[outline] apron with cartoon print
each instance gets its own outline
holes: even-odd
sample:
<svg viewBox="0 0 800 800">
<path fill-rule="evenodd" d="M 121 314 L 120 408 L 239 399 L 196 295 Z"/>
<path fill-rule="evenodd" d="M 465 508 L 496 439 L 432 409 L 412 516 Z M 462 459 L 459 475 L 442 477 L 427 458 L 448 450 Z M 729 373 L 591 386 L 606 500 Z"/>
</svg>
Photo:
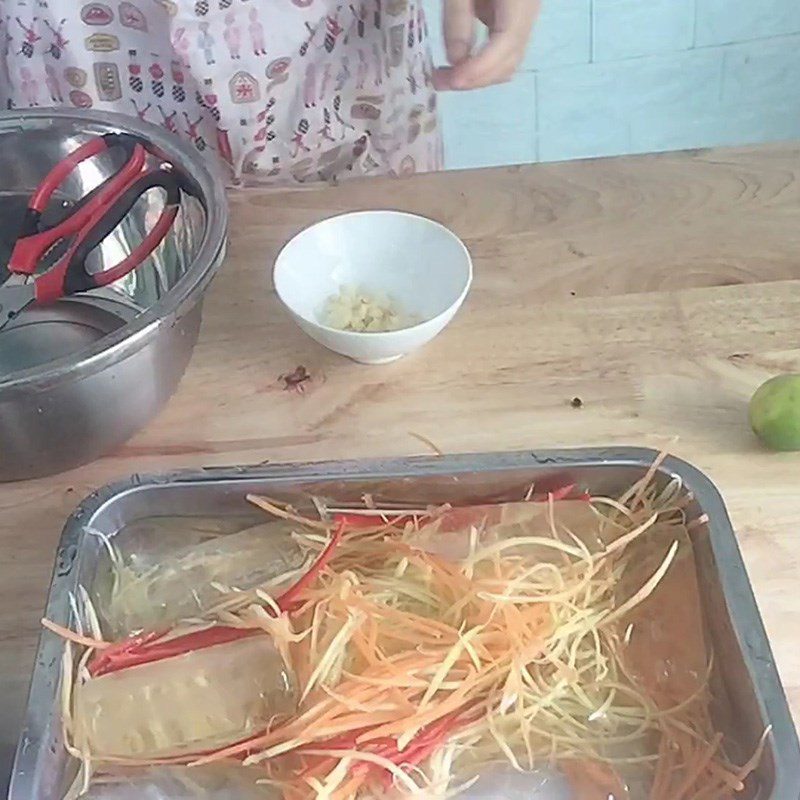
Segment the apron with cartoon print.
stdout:
<svg viewBox="0 0 800 800">
<path fill-rule="evenodd" d="M 236 180 L 246 176 L 278 183 L 330 180 L 365 174 L 407 174 L 441 168 L 441 148 L 422 0 L 109 0 L 83 3 L 78 0 L 0 0 L 0 101 L 9 109 L 58 105 L 130 113 L 188 139 L 200 151 L 228 163 Z"/>
</svg>

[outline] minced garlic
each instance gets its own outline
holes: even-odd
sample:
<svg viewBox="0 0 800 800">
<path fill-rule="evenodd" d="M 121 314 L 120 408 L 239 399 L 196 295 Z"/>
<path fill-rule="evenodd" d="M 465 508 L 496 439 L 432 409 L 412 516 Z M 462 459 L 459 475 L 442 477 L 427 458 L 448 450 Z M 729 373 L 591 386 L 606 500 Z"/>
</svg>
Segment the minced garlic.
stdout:
<svg viewBox="0 0 800 800">
<path fill-rule="evenodd" d="M 351 286 L 342 286 L 338 295 L 330 296 L 325 304 L 320 321 L 327 326 L 341 330 L 357 332 L 381 332 L 394 331 L 414 325 L 418 320 L 412 315 L 403 312 L 392 298 L 383 293 L 371 293 L 363 289 Z"/>
</svg>

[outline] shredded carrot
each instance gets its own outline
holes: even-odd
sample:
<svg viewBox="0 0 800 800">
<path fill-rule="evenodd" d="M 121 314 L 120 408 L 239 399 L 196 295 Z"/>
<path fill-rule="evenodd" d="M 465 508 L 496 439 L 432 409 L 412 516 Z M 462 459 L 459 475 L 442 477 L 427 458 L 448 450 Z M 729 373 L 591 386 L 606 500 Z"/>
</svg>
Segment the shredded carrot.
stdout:
<svg viewBox="0 0 800 800">
<path fill-rule="evenodd" d="M 625 655 L 635 628 L 631 611 L 655 600 L 688 535 L 682 507 L 671 487 L 657 491 L 651 485 L 652 473 L 619 498 L 590 498 L 569 484 L 536 495 L 533 486 L 523 502 L 419 511 L 376 508 L 370 497 L 364 513 L 316 506 L 333 524 L 310 519 L 266 498 L 247 498 L 268 513 L 297 523 L 310 568 L 277 598 L 256 591 L 246 605 L 226 602 L 225 613 L 202 629 L 179 636 L 149 633 L 140 641 L 111 645 L 49 626 L 74 643 L 100 650 L 90 661 L 90 676 L 131 665 L 246 635 L 270 634 L 297 682 L 297 709 L 257 734 L 212 750 L 184 754 L 158 763 L 206 764 L 230 760 L 261 765 L 286 800 L 354 800 L 383 795 L 392 787 L 400 793 L 447 797 L 489 762 L 505 758 L 515 769 L 532 770 L 546 762 L 560 766 L 580 798 L 626 800 L 628 771 L 647 780 L 650 800 L 719 800 L 740 788 L 761 757 L 764 742 L 745 766 L 731 766 L 725 755 L 725 739 L 711 724 L 707 680 L 679 699 L 650 689 L 630 671 Z M 596 527 L 573 531 L 558 518 L 565 500 Z M 652 541 L 662 556 L 652 567 Z M 453 542 L 459 556 L 447 552 L 447 542 Z"/>
<path fill-rule="evenodd" d="M 111 643 L 82 635 L 77 633 L 46 618 L 41 618 L 41 625 L 48 630 L 54 633 L 63 639 L 70 642 L 87 647 L 100 650 L 112 647 Z"/>
</svg>

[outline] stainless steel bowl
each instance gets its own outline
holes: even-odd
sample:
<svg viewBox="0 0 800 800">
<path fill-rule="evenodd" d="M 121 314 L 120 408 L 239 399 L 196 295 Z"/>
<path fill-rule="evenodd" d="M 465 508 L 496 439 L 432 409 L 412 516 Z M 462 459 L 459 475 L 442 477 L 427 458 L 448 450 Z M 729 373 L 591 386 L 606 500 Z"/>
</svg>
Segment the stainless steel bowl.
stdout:
<svg viewBox="0 0 800 800">
<path fill-rule="evenodd" d="M 151 141 L 176 168 L 192 179 L 197 198 L 184 193 L 177 222 L 158 250 L 134 272 L 108 287 L 43 308 L 31 308 L 0 332 L 0 482 L 48 475 L 86 463 L 120 445 L 149 421 L 173 393 L 186 368 L 199 331 L 202 294 L 224 258 L 228 213 L 223 185 L 194 148 L 157 127 L 117 114 L 48 109 L 0 114 L 0 285 L 10 278 L 5 265 L 28 196 L 55 163 L 92 136 L 114 131 L 131 131 Z M 92 254 L 91 270 L 112 266 L 133 250 L 164 201 L 158 192 L 149 192 L 113 234 Z M 82 164 L 62 186 L 60 200 L 65 206 L 91 190 L 119 165 L 113 152 Z"/>
</svg>

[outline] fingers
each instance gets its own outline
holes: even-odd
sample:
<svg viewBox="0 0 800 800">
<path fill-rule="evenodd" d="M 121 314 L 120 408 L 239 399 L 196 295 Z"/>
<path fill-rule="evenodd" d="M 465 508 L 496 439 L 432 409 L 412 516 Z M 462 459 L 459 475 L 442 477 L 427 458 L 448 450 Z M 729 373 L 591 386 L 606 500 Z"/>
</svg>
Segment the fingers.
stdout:
<svg viewBox="0 0 800 800">
<path fill-rule="evenodd" d="M 432 83 L 434 88 L 438 91 L 449 91 L 453 90 L 451 83 L 451 78 L 452 68 L 448 67 L 440 67 L 434 69 L 432 75 Z"/>
<path fill-rule="evenodd" d="M 494 0 L 474 0 L 475 6 L 476 17 L 485 25 L 488 30 L 495 30 L 495 5 Z"/>
<path fill-rule="evenodd" d="M 468 58 L 474 46 L 476 17 L 473 0 L 443 0 L 443 27 L 446 52 L 449 63 L 454 66 L 461 63 Z"/>
<path fill-rule="evenodd" d="M 467 7 L 472 16 L 470 26 L 474 25 L 475 14 L 488 24 L 490 34 L 487 43 L 476 53 L 471 53 L 472 45 L 468 51 L 470 55 L 455 60 L 449 57 L 452 68 L 436 70 L 433 77 L 435 88 L 445 90 L 464 90 L 480 88 L 510 81 L 524 56 L 533 24 L 538 13 L 540 4 L 539 0 L 446 0 L 445 12 L 450 5 L 459 10 L 459 23 L 466 31 L 467 24 L 462 18 Z M 474 35 L 474 26 L 470 32 Z"/>
<path fill-rule="evenodd" d="M 524 42 L 521 46 L 518 35 L 511 31 L 505 31 L 501 33 L 492 33 L 484 47 L 477 53 L 447 70 L 438 70 L 435 76 L 436 88 L 455 90 L 464 90 L 480 88 L 510 80 L 513 76 L 524 51 Z"/>
</svg>

